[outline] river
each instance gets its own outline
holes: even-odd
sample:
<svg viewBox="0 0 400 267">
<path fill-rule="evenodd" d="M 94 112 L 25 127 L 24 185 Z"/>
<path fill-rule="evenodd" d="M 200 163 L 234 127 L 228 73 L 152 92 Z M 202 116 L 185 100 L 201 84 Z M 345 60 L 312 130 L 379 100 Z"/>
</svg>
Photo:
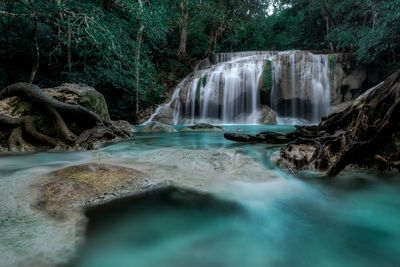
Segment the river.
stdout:
<svg viewBox="0 0 400 267">
<path fill-rule="evenodd" d="M 3 266 L 54 265 L 67 263 L 74 266 L 313 266 L 400 266 L 400 195 L 400 178 L 398 174 L 369 171 L 347 171 L 332 180 L 317 173 L 305 172 L 297 176 L 286 175 L 270 161 L 270 156 L 280 148 L 264 144 L 239 144 L 223 139 L 223 132 L 178 132 L 174 133 L 137 133 L 136 139 L 109 144 L 96 151 L 57 153 L 38 153 L 21 155 L 3 154 L 0 158 L 0 258 Z M 32 206 L 36 196 L 35 185 L 40 184 L 43 174 L 64 167 L 88 162 L 116 164 L 133 168 L 147 173 L 158 181 L 166 181 L 171 188 L 95 208 L 87 212 L 88 220 L 82 231 L 69 220 L 61 222 L 37 211 Z M 224 127 L 229 131 L 239 131 L 243 133 L 255 133 L 267 130 L 286 132 L 293 130 L 293 126 L 252 126 L 233 125 Z"/>
</svg>

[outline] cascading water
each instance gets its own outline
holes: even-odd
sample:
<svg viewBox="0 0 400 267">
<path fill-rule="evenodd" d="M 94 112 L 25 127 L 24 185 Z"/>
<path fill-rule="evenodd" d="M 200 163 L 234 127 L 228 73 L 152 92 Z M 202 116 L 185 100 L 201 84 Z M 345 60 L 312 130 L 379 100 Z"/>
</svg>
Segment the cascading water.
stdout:
<svg viewBox="0 0 400 267">
<path fill-rule="evenodd" d="M 214 55 L 200 62 L 196 67 L 193 73 L 184 79 L 176 88 L 171 99 L 167 104 L 160 106 L 146 123 L 155 120 L 176 124 L 197 123 L 202 122 L 226 124 L 257 124 L 260 116 L 260 111 L 263 105 L 269 105 L 277 114 L 277 120 L 279 124 L 290 124 L 299 123 L 299 119 L 303 119 L 303 123 L 318 123 L 322 117 L 327 115 L 330 107 L 330 96 L 331 88 L 329 61 L 329 55 L 318 55 L 303 51 L 296 51 L 274 52 L 260 52 L 223 53 Z M 266 74 L 272 76 L 271 88 L 263 88 L 262 76 L 265 75 L 265 66 L 268 61 L 271 65 L 271 71 Z"/>
<path fill-rule="evenodd" d="M 273 70 L 274 81 L 271 91 L 270 107 L 278 113 L 278 124 L 291 124 L 298 123 L 300 118 L 312 123 L 319 123 L 320 119 L 328 114 L 331 101 L 330 97 L 331 93 L 331 87 L 329 61 L 329 55 L 317 55 L 307 52 L 299 51 L 281 52 L 271 59 Z"/>
</svg>

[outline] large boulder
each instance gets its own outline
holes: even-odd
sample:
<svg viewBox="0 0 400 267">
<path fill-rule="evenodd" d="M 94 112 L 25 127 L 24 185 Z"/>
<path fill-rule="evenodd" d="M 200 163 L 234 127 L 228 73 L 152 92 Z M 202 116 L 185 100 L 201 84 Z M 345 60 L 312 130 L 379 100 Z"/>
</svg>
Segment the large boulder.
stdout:
<svg viewBox="0 0 400 267">
<path fill-rule="evenodd" d="M 167 105 L 161 108 L 158 113 L 153 119 L 153 121 L 155 121 L 160 122 L 160 123 L 169 125 L 173 124 L 173 114 L 174 112 L 173 107 L 175 103 L 170 104 L 172 105 Z"/>
<path fill-rule="evenodd" d="M 51 215 L 60 219 L 72 212 L 80 211 L 82 209 L 91 205 L 107 201 L 126 195 L 134 194 L 146 189 L 149 182 L 145 180 L 150 178 L 145 174 L 136 170 L 119 166 L 90 163 L 65 168 L 52 172 L 47 175 L 47 181 L 40 184 L 39 197 L 33 206 Z"/>
<path fill-rule="evenodd" d="M 141 132 L 146 133 L 156 133 L 156 132 L 160 133 L 177 132 L 177 130 L 172 127 L 172 126 L 164 124 L 161 123 L 156 121 L 152 121 L 146 125 L 145 126 L 141 131 Z"/>
<path fill-rule="evenodd" d="M 262 124 L 273 125 L 277 124 L 276 113 L 272 109 L 267 106 L 262 106 L 259 112 L 259 122 Z"/>
<path fill-rule="evenodd" d="M 64 84 L 58 87 L 42 89 L 44 92 L 50 96 L 64 103 L 83 106 L 95 112 L 101 116 L 106 120 L 110 120 L 110 119 L 106 102 L 102 94 L 101 94 L 93 88 L 85 85 L 71 84 Z M 22 100 L 18 97 L 11 97 L 0 100 L 0 114 L 14 118 L 18 118 L 31 113 L 35 112 L 31 104 Z"/>
<path fill-rule="evenodd" d="M 79 84 L 70 84 L 66 83 L 54 88 L 43 89 L 46 93 L 56 99 L 65 103 L 76 105 L 80 105 L 85 107 L 93 111 L 102 116 L 105 120 L 110 120 L 108 109 L 105 99 L 102 94 L 97 91 L 93 88 L 85 85 Z"/>
<path fill-rule="evenodd" d="M 128 135 L 129 136 L 133 136 L 133 135 L 136 131 L 136 130 L 128 121 L 120 120 L 119 121 L 115 121 L 113 122 L 114 126 L 115 127 L 121 131 L 122 131 Z"/>
</svg>

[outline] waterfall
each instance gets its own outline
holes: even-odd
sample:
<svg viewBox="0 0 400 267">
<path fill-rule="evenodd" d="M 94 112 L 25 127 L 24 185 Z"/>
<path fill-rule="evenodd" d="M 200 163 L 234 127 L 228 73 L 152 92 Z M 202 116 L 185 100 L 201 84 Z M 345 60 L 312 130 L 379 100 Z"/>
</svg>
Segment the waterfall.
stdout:
<svg viewBox="0 0 400 267">
<path fill-rule="evenodd" d="M 273 74 L 274 80 L 272 88 L 270 105 L 273 110 L 277 111 L 278 115 L 278 123 L 283 124 L 292 124 L 302 122 L 315 123 L 319 123 L 321 118 L 327 115 L 329 111 L 331 100 L 330 98 L 331 94 L 329 60 L 329 55 L 316 55 L 309 52 L 299 51 L 289 51 L 280 53 L 271 59 L 273 67 Z M 335 75 L 331 76 L 335 79 Z"/>
<path fill-rule="evenodd" d="M 330 106 L 330 82 L 330 77 L 329 55 L 319 55 L 304 51 L 286 51 L 282 52 L 266 51 L 259 51 L 255 52 L 221 53 L 209 57 L 195 66 L 194 72 L 184 79 L 176 88 L 171 99 L 167 104 L 160 106 L 147 122 L 154 120 L 176 124 L 190 124 L 202 122 L 224 124 L 258 124 L 259 114 L 262 106 L 267 105 L 276 112 L 278 123 L 283 124 L 306 123 L 318 123 L 322 117 L 327 116 Z M 264 85 L 260 82 L 267 60 L 272 65 L 271 73 L 272 81 L 271 88 L 267 88 L 263 94 L 260 88 Z"/>
</svg>

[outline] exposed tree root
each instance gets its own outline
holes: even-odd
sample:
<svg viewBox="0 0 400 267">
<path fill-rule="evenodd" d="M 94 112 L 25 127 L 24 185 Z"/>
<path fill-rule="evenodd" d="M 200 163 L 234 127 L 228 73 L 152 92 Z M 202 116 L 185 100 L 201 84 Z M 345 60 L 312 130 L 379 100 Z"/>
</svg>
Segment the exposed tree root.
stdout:
<svg viewBox="0 0 400 267">
<path fill-rule="evenodd" d="M 23 125 L 24 123 L 25 118 L 12 118 L 5 115 L 0 114 L 0 126 L 4 128 L 11 128 L 16 127 L 20 125 Z"/>
<path fill-rule="evenodd" d="M 362 163 L 366 159 L 368 159 L 377 155 L 384 145 L 390 141 L 393 133 L 399 125 L 400 119 L 400 101 L 398 98 L 392 107 L 391 107 L 377 127 L 372 131 L 376 133 L 373 137 L 366 141 L 355 141 L 350 144 L 340 155 L 338 159 L 331 167 L 328 172 L 328 175 L 336 175 L 340 173 L 346 166 L 352 163 Z"/>
<path fill-rule="evenodd" d="M 234 133 L 225 133 L 224 136 L 226 139 L 238 142 L 255 143 L 262 143 L 281 144 L 285 144 L 294 140 L 295 138 L 294 136 L 283 134 L 271 132 L 265 132 L 255 135 L 240 134 Z"/>
<path fill-rule="evenodd" d="M 35 118 L 31 116 L 27 116 L 26 118 L 25 116 L 25 124 L 24 122 L 25 131 L 32 137 L 37 141 L 43 144 L 44 144 L 56 147 L 59 143 L 59 142 L 57 139 L 47 136 L 43 134 L 38 131 L 37 130 L 35 126 Z"/>
<path fill-rule="evenodd" d="M 111 124 L 103 119 L 96 113 L 84 107 L 77 105 L 73 105 L 64 103 L 53 98 L 46 94 L 41 88 L 36 85 L 31 84 L 27 83 L 17 83 L 4 88 L 0 93 L 0 100 L 8 97 L 17 96 L 36 106 L 36 107 L 45 111 L 46 113 L 49 109 L 53 109 L 59 112 L 63 117 L 70 118 L 81 121 L 85 123 L 89 123 L 89 126 L 106 123 L 107 124 Z"/>
<path fill-rule="evenodd" d="M 47 123 L 53 128 L 55 133 L 50 136 L 39 131 L 36 125 L 36 118 L 30 115 L 19 118 L 13 118 L 0 114 L 0 126 L 2 131 L 7 130 L 10 132 L 8 142 L 10 151 L 20 151 L 33 150 L 34 147 L 25 140 L 32 140 L 38 145 L 42 147 L 55 148 L 69 148 L 90 149 L 95 147 L 102 141 L 114 139 L 118 137 L 129 137 L 130 133 L 115 127 L 111 121 L 105 120 L 98 114 L 84 107 L 77 105 L 66 104 L 51 97 L 45 93 L 42 89 L 35 85 L 26 83 L 17 83 L 4 88 L 0 93 L 0 100 L 10 97 L 17 96 L 30 103 L 47 119 Z M 74 125 L 73 132 L 64 119 L 65 118 Z"/>
<path fill-rule="evenodd" d="M 23 131 L 22 127 L 17 127 L 12 130 L 8 140 L 9 146 L 10 151 L 14 152 L 21 151 L 31 151 L 33 150 L 33 146 L 28 143 L 23 139 L 22 134 L 23 136 Z"/>
<path fill-rule="evenodd" d="M 64 121 L 61 116 L 56 110 L 52 109 L 50 109 L 48 113 L 50 117 L 54 124 L 55 129 L 57 133 L 58 138 L 68 143 L 72 143 L 72 142 L 76 141 L 77 137 L 69 128 Z"/>
</svg>

